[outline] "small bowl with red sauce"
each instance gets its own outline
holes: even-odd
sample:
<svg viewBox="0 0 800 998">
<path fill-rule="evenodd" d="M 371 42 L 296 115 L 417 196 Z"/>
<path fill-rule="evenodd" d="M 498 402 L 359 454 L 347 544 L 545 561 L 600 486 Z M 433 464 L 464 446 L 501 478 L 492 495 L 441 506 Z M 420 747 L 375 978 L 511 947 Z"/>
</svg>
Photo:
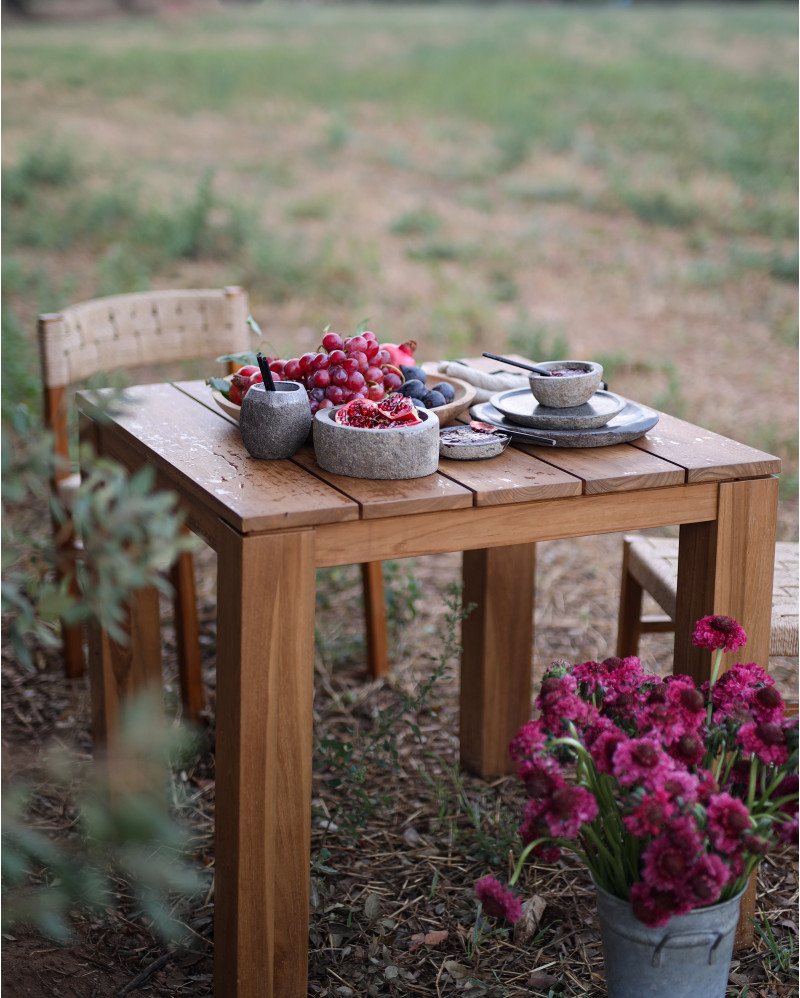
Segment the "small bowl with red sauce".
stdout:
<svg viewBox="0 0 800 998">
<path fill-rule="evenodd" d="M 532 393 L 540 405 L 559 409 L 580 406 L 587 402 L 599 388 L 601 384 L 603 369 L 599 363 L 586 361 L 565 360 L 539 363 L 536 365 L 552 372 L 550 376 L 533 373 L 528 376 Z"/>
</svg>

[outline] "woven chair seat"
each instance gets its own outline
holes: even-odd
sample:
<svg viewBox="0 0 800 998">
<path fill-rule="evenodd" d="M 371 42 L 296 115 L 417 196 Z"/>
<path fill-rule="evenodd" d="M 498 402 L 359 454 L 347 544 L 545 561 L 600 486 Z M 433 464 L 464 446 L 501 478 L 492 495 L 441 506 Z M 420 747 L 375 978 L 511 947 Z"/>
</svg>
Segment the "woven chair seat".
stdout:
<svg viewBox="0 0 800 998">
<path fill-rule="evenodd" d="M 678 541 L 674 539 L 634 535 L 625 538 L 628 548 L 628 570 L 646 592 L 650 594 L 671 620 L 675 620 L 678 565 Z M 798 656 L 798 578 L 799 572 L 798 543 L 776 543 L 769 656 Z"/>
</svg>

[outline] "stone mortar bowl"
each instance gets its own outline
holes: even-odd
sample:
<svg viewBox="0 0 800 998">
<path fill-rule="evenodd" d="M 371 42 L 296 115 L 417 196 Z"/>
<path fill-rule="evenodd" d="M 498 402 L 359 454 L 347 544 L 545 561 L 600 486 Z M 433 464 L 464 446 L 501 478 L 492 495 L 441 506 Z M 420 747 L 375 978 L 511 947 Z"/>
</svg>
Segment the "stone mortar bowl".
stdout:
<svg viewBox="0 0 800 998">
<path fill-rule="evenodd" d="M 394 480 L 412 479 L 426 476 L 437 471 L 439 456 L 439 419 L 432 410 L 419 410 L 422 422 L 402 428 L 362 428 L 340 425 L 333 420 L 338 407 L 319 410 L 313 419 L 313 441 L 317 462 L 321 468 L 329 472 L 355 478 Z"/>
<path fill-rule="evenodd" d="M 311 416 L 307 393 L 303 385 L 293 381 L 275 382 L 275 391 L 267 391 L 262 383 L 251 386 L 243 400 L 239 422 L 243 443 L 251 456 L 258 459 L 283 459 L 293 456 L 307 439 L 311 423 Z"/>
<path fill-rule="evenodd" d="M 538 366 L 554 372 L 572 372 L 550 377 L 533 373 L 528 377 L 532 393 L 540 405 L 553 408 L 566 408 L 579 406 L 585 403 L 593 396 L 600 386 L 603 372 L 602 366 L 594 362 L 569 360 L 542 362 Z"/>
</svg>

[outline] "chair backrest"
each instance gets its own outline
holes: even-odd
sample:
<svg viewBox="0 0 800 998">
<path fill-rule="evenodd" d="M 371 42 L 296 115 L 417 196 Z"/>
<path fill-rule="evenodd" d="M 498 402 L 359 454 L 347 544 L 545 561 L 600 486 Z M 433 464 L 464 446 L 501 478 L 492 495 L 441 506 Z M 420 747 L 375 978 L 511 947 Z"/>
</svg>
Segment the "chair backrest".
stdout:
<svg viewBox="0 0 800 998">
<path fill-rule="evenodd" d="M 179 361 L 247 351 L 249 345 L 247 293 L 241 287 L 218 289 L 158 291 L 111 296 L 72 304 L 59 313 L 39 315 L 38 328 L 45 424 L 54 433 L 56 450 L 65 459 L 68 455 L 66 387 L 102 371 Z M 65 469 L 58 477 L 64 477 L 70 473 Z"/>
</svg>

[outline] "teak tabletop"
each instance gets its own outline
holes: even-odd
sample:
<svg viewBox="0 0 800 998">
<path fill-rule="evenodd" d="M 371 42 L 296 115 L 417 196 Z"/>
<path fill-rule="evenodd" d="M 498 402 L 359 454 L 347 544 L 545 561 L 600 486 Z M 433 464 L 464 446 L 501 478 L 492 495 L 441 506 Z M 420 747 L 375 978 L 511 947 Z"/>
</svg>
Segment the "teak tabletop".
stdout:
<svg viewBox="0 0 800 998">
<path fill-rule="evenodd" d="M 85 431 L 93 436 L 99 451 L 131 468 L 152 464 L 159 484 L 178 493 L 190 526 L 218 552 L 217 602 L 215 995 L 219 998 L 305 998 L 307 986 L 315 572 L 318 567 L 463 551 L 464 601 L 478 604 L 463 624 L 460 705 L 460 748 L 463 765 L 485 777 L 509 770 L 508 743 L 531 714 L 535 542 L 679 524 L 680 544 L 674 670 L 707 679 L 708 654 L 690 644 L 693 625 L 703 615 L 725 612 L 746 628 L 750 660 L 768 661 L 779 459 L 665 414 L 651 431 L 635 442 L 578 451 L 512 444 L 502 455 L 485 462 L 440 461 L 436 474 L 409 481 L 369 481 L 328 474 L 318 467 L 310 444 L 290 460 L 258 461 L 246 454 L 236 423 L 217 407 L 203 381 L 139 386 L 126 392 L 136 404 L 104 420 L 91 393 L 79 396 Z M 101 635 L 90 658 L 95 733 L 112 744 L 120 700 L 136 688 L 160 680 L 160 642 L 157 600 L 143 591 L 131 603 L 131 644 L 123 650 Z M 493 371 L 499 366 L 482 358 L 470 362 Z"/>
</svg>

